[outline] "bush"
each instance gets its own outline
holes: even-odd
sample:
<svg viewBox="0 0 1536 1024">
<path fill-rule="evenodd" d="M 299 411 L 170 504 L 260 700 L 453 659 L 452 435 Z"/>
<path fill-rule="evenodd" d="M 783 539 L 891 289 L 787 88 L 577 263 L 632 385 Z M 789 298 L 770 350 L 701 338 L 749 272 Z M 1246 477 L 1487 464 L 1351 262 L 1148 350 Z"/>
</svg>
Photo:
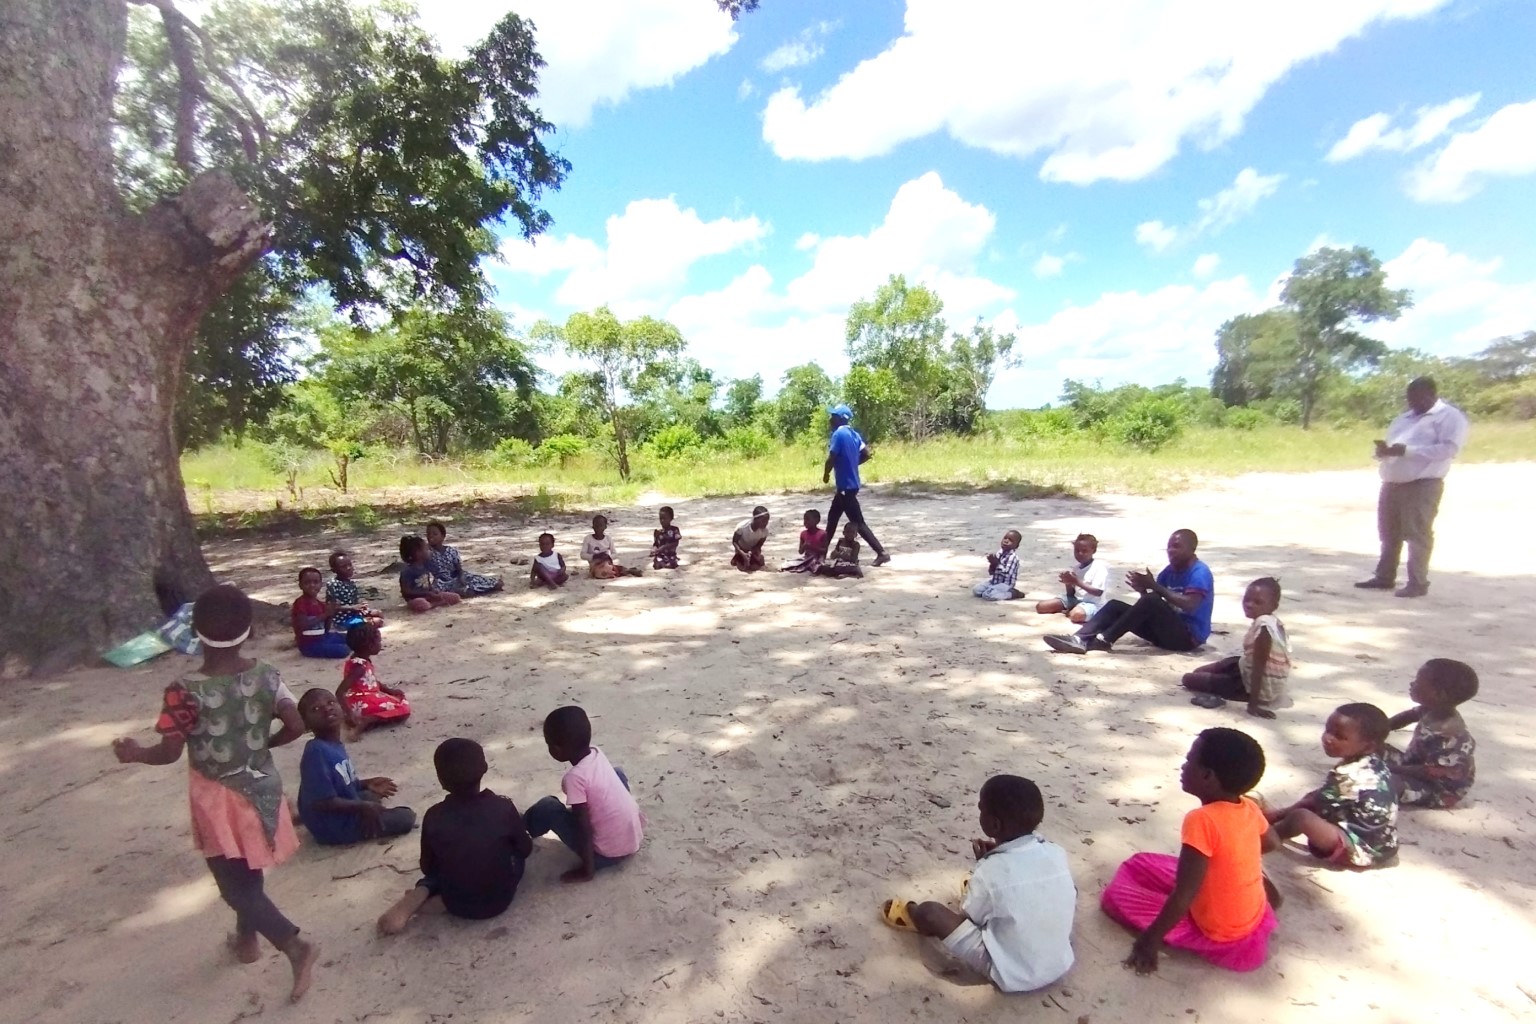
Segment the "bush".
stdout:
<svg viewBox="0 0 1536 1024">
<path fill-rule="evenodd" d="M 1281 398 L 1271 398 L 1255 403 L 1247 408 L 1256 409 L 1280 423 L 1289 425 L 1300 424 L 1302 417 L 1302 410 L 1301 403 L 1295 399 Z"/>
<path fill-rule="evenodd" d="M 536 454 L 539 460 L 546 464 L 556 462 L 563 468 L 574 458 L 584 453 L 588 447 L 587 439 L 576 435 L 562 434 L 547 438 L 538 446 Z"/>
<path fill-rule="evenodd" d="M 515 437 L 507 437 L 498 442 L 491 454 L 491 464 L 506 467 L 520 467 L 532 464 L 536 458 L 534 447 L 524 439 Z"/>
<path fill-rule="evenodd" d="M 1078 418 L 1072 410 L 1063 407 L 1022 412 L 1016 418 L 1013 425 L 1015 432 L 1020 439 L 1050 438 L 1066 436 L 1078 431 Z"/>
<path fill-rule="evenodd" d="M 774 439 L 756 426 L 730 428 L 717 442 L 718 448 L 724 452 L 748 460 L 765 457 L 771 453 L 777 445 Z"/>
<path fill-rule="evenodd" d="M 1269 417 L 1258 409 L 1246 407 L 1236 407 L 1228 410 L 1223 423 L 1227 428 L 1243 431 L 1251 431 L 1269 422 Z"/>
<path fill-rule="evenodd" d="M 703 442 L 697 431 L 691 426 L 684 424 L 675 424 L 658 430 L 647 443 L 647 448 L 656 458 L 667 460 L 683 458 L 696 455 L 703 446 Z"/>
<path fill-rule="evenodd" d="M 1155 451 L 1167 445 L 1181 435 L 1184 425 L 1183 410 L 1176 400 L 1165 398 L 1146 398 L 1135 402 L 1105 424 L 1107 434 L 1122 444 L 1148 451 Z"/>
</svg>

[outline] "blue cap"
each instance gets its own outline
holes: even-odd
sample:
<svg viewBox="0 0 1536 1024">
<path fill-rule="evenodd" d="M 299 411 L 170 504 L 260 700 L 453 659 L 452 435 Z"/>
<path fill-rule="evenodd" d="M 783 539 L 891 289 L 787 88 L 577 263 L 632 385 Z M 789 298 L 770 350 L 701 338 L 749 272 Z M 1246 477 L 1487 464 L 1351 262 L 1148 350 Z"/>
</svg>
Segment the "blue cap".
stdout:
<svg viewBox="0 0 1536 1024">
<path fill-rule="evenodd" d="M 850 407 L 846 404 L 839 404 L 831 407 L 828 411 L 829 415 L 851 421 L 853 413 Z"/>
</svg>

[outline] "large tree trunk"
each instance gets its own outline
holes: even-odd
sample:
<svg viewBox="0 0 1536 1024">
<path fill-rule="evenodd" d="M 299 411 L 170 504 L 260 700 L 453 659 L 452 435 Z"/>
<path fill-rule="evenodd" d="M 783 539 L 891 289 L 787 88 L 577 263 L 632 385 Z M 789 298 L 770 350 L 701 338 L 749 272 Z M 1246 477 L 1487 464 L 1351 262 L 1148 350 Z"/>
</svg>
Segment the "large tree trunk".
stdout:
<svg viewBox="0 0 1536 1024">
<path fill-rule="evenodd" d="M 0 510 L 0 658 L 4 675 L 66 664 L 154 624 L 161 616 L 163 597 L 193 598 L 211 582 L 187 506 L 174 435 L 174 407 L 184 358 L 203 313 L 266 246 L 266 225 L 230 179 L 217 173 L 196 177 L 180 195 L 139 216 L 125 209 L 115 188 L 110 140 L 113 91 L 126 37 L 126 0 L 0 0 Z"/>
</svg>

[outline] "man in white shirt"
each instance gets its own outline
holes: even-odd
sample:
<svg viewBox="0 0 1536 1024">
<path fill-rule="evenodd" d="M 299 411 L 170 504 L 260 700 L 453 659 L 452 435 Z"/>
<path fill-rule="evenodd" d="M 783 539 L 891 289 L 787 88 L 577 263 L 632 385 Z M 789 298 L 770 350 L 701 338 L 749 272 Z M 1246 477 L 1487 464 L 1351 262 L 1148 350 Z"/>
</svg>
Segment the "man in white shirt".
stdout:
<svg viewBox="0 0 1536 1024">
<path fill-rule="evenodd" d="M 1355 585 L 1361 589 L 1394 589 L 1403 544 L 1408 546 L 1407 585 L 1395 592 L 1401 598 L 1423 597 L 1429 592 L 1428 565 L 1433 544 L 1433 525 L 1450 465 L 1465 443 L 1469 421 L 1460 410 L 1439 399 L 1435 382 L 1426 376 L 1411 381 L 1406 390 L 1407 410 L 1391 422 L 1385 439 L 1374 442 L 1382 484 L 1378 506 L 1378 528 L 1382 549 L 1374 576 Z"/>
</svg>

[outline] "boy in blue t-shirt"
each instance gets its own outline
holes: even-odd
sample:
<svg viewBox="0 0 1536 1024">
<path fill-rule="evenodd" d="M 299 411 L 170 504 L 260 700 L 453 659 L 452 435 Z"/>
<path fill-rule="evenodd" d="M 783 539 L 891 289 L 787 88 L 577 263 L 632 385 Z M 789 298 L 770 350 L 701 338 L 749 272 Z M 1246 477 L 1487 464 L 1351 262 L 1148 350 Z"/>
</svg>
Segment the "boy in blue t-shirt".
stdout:
<svg viewBox="0 0 1536 1024">
<path fill-rule="evenodd" d="M 1175 530 L 1167 544 L 1168 566 L 1154 577 L 1149 569 L 1127 573 L 1126 584 L 1141 596 L 1134 605 L 1111 599 L 1073 635 L 1048 635 L 1043 639 L 1050 648 L 1061 653 L 1084 654 L 1090 651 L 1110 651 L 1119 637 L 1131 632 L 1163 650 L 1188 653 L 1204 644 L 1210 635 L 1215 583 L 1210 569 L 1196 557 L 1198 538 L 1192 529 Z"/>
<path fill-rule="evenodd" d="M 344 716 L 333 692 L 317 687 L 303 694 L 297 708 L 314 737 L 307 743 L 300 762 L 299 817 L 317 842 L 324 845 L 347 845 L 374 837 L 404 835 L 412 830 L 417 816 L 409 807 L 384 808 L 382 801 L 398 792 L 393 781 L 383 776 L 359 780 L 340 737 Z"/>
<path fill-rule="evenodd" d="M 830 482 L 835 474 L 836 491 L 828 514 L 827 537 L 835 537 L 839 520 L 845 515 L 855 524 L 859 534 L 876 554 L 873 566 L 881 566 L 890 561 L 890 556 L 865 522 L 858 495 L 861 486 L 859 467 L 873 455 L 860 434 L 851 426 L 852 410 L 845 404 L 839 404 L 829 410 L 832 431 L 824 467 L 823 482 Z"/>
</svg>

